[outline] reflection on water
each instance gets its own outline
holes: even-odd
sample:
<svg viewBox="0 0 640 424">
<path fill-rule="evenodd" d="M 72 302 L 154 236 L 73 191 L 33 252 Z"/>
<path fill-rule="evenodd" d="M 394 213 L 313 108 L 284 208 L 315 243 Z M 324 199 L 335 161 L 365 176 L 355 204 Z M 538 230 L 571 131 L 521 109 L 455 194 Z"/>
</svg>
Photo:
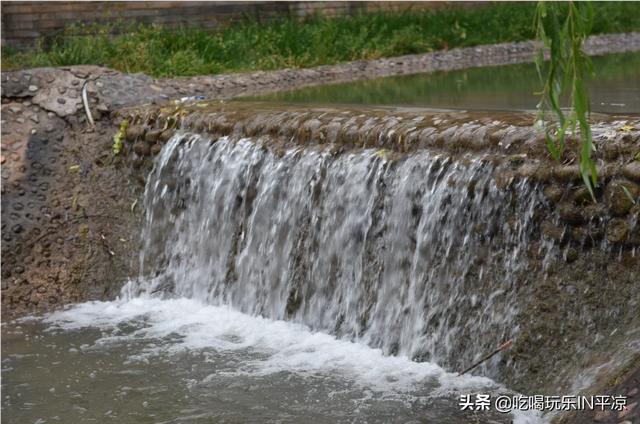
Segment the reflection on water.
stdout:
<svg viewBox="0 0 640 424">
<path fill-rule="evenodd" d="M 158 423 L 369 422 L 508 423 L 514 417 L 485 412 L 480 415 L 459 411 L 458 400 L 461 393 L 490 393 L 507 392 L 487 378 L 449 375 L 434 364 L 413 362 L 401 357 L 388 357 L 364 345 L 340 340 L 326 334 L 313 332 L 301 325 L 245 315 L 227 307 L 206 305 L 187 299 L 165 300 L 140 298 L 127 301 L 85 303 L 40 319 L 2 325 L 2 414 L 9 423 L 82 423 L 87 422 Z M 518 422 L 538 422 L 536 417 L 518 416 Z"/>
<path fill-rule="evenodd" d="M 454 71 L 381 78 L 350 83 L 317 86 L 271 94 L 257 99 L 299 103 L 418 106 L 434 108 L 480 110 L 524 110 L 535 109 L 539 96 L 534 94 L 542 89 L 534 64 L 518 64 L 477 68 Z M 592 58 L 594 73 L 588 84 L 594 112 L 609 113 L 640 113 L 640 53 L 626 53 Z"/>
</svg>

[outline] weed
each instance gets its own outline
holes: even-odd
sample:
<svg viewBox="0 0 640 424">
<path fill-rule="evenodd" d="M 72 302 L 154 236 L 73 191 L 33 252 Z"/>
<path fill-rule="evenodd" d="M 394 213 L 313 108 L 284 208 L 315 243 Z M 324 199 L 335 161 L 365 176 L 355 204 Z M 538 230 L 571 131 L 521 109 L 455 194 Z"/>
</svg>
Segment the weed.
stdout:
<svg viewBox="0 0 640 424">
<path fill-rule="evenodd" d="M 158 26 L 115 23 L 107 25 L 76 25 L 47 40 L 43 40 L 35 49 L 22 52 L 7 48 L 2 49 L 2 70 L 47 66 L 64 66 L 80 64 L 98 64 L 126 72 L 141 72 L 157 77 L 189 76 L 241 71 L 299 68 L 357 60 L 371 59 L 450 48 L 533 39 L 536 33 L 532 24 L 536 8 L 535 2 L 520 3 L 489 3 L 483 6 L 471 8 L 452 7 L 440 10 L 408 10 L 400 13 L 382 12 L 329 19 L 317 15 L 302 22 L 291 18 L 260 22 L 247 18 L 214 32 L 193 28 L 166 29 Z M 594 19 L 592 33 L 620 32 L 640 30 L 640 21 L 635 19 L 637 6 L 632 2 L 594 2 Z"/>
</svg>

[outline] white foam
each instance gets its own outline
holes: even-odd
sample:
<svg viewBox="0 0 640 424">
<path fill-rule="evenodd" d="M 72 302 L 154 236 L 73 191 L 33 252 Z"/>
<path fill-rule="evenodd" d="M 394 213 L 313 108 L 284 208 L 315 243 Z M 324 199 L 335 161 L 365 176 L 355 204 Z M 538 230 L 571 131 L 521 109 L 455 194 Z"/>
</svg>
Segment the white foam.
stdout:
<svg viewBox="0 0 640 424">
<path fill-rule="evenodd" d="M 268 374 L 284 371 L 311 373 L 328 371 L 339 372 L 369 387 L 381 390 L 409 390 L 426 381 L 436 382 L 450 390 L 496 387 L 492 380 L 486 378 L 451 374 L 434 364 L 426 362 L 418 363 L 403 357 L 384 356 L 380 349 L 373 349 L 363 344 L 339 339 L 324 333 L 312 331 L 304 325 L 246 315 L 229 307 L 207 305 L 191 299 L 176 299 L 136 298 L 128 301 L 90 302 L 76 305 L 67 310 L 55 312 L 44 319 L 53 326 L 67 330 L 89 327 L 99 328 L 106 333 L 95 344 L 114 343 L 130 338 L 156 339 L 178 334 L 180 338 L 172 337 L 171 343 L 158 345 L 162 350 L 193 349 L 210 348 L 220 352 L 250 350 L 263 353 L 260 360 L 253 362 L 253 373 Z M 118 326 L 125 323 L 136 323 L 137 329 L 125 336 L 118 331 Z"/>
<path fill-rule="evenodd" d="M 218 352 L 254 352 L 249 362 L 237 372 L 257 375 L 266 375 L 285 371 L 311 375 L 340 375 L 357 385 L 379 392 L 405 393 L 427 386 L 438 386 L 433 395 L 441 396 L 453 392 L 467 393 L 505 390 L 488 378 L 452 374 L 429 362 L 414 362 L 405 357 L 385 356 L 381 351 L 357 342 L 341 340 L 324 333 L 312 331 L 304 325 L 283 321 L 277 321 L 245 314 L 226 306 L 207 305 L 192 299 L 163 299 L 142 297 L 129 300 L 83 303 L 49 315 L 43 320 L 55 329 L 72 330 L 90 327 L 101 329 L 103 334 L 91 348 L 98 348 L 102 345 L 131 340 L 154 340 L 153 347 L 142 355 L 153 355 L 187 349 L 212 349 Z M 118 328 L 124 324 L 135 328 L 125 333 Z M 516 422 L 531 423 L 528 416 L 524 416 Z"/>
</svg>

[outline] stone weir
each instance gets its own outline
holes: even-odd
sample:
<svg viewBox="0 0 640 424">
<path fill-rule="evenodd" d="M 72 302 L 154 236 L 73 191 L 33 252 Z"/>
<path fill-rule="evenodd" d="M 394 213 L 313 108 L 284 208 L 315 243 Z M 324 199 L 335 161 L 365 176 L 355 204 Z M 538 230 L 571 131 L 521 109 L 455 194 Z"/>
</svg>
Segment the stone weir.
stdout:
<svg viewBox="0 0 640 424">
<path fill-rule="evenodd" d="M 240 253 L 252 247 L 247 219 L 260 211 L 258 199 L 269 200 L 266 175 L 284 166 L 289 184 L 309 201 L 300 211 L 320 201 L 328 217 L 341 221 L 325 209 L 329 204 L 344 212 L 351 203 L 362 204 L 368 230 L 342 240 L 334 228 L 336 253 L 323 264 L 311 264 L 308 258 L 327 246 L 305 240 L 322 240 L 302 211 L 288 222 L 301 231 L 292 236 L 290 281 L 283 283 L 282 307 L 273 313 L 273 302 L 252 300 L 223 285 L 208 288 L 243 303 L 245 310 L 313 325 L 310 318 L 321 316 L 316 328 L 347 338 L 360 337 L 389 354 L 407 354 L 418 360 L 433 360 L 449 370 L 459 371 L 510 339 L 513 347 L 474 370 L 527 393 L 556 393 L 601 392 L 636 378 L 640 365 L 640 259 L 640 121 L 637 116 L 592 116 L 599 180 L 594 200 L 582 183 L 575 154 L 578 142 L 571 138 L 560 162 L 551 161 L 540 133 L 533 128 L 534 114 L 403 109 L 303 108 L 260 103 L 204 102 L 137 106 L 103 114 L 94 127 L 70 117 L 63 119 L 43 110 L 37 113 L 38 131 L 20 135 L 29 140 L 23 155 L 3 166 L 2 257 L 3 313 L 49 309 L 62 303 L 114 297 L 128 277 L 159 275 L 173 261 L 180 262 L 196 243 L 206 243 L 194 260 L 213 248 L 202 237 L 194 240 L 193 207 L 219 207 L 235 222 L 228 239 L 228 260 L 207 271 L 219 270 L 227 280 L 238 280 L 273 262 L 254 263 Z M 308 298 L 340 289 L 351 297 L 346 281 L 327 273 L 328 282 L 318 293 L 304 286 L 310 268 L 325 270 L 354 271 L 362 283 L 362 313 L 346 315 L 339 300 L 325 299 L 339 311 L 333 317 L 322 311 L 310 312 Z M 219 169 L 224 177 L 241 158 L 259 158 L 232 198 L 208 198 L 196 189 Z M 134 285 L 134 290 L 186 294 L 197 290 L 157 280 L 153 286 Z M 416 303 L 410 299 L 422 290 L 413 275 L 418 269 L 433 293 Z M 349 184 L 360 185 L 369 198 L 350 197 Z M 3 115 L 16 114 L 20 104 L 3 104 Z M 185 251 L 166 250 L 172 236 Z M 349 262 L 355 250 L 359 251 L 357 271 Z M 307 192 L 297 179 L 319 189 Z M 421 325 L 408 332 L 406 324 L 412 321 Z M 114 137 L 123 140 L 113 155 Z M 327 186 L 345 189 L 324 191 Z"/>
<path fill-rule="evenodd" d="M 227 136 L 233 140 L 248 138 L 280 155 L 293 148 L 325 149 L 336 155 L 366 149 L 391 160 L 422 151 L 444 155 L 466 163 L 476 157 L 500 171 L 492 175 L 498 188 L 507 190 L 521 181 L 540 187 L 545 199 L 545 205 L 558 217 L 557 226 L 543 225 L 542 233 L 557 242 L 571 242 L 581 246 L 591 246 L 604 239 L 610 244 L 633 250 L 640 242 L 634 222 L 639 209 L 636 201 L 640 191 L 640 121 L 637 116 L 615 115 L 592 115 L 592 130 L 595 147 L 594 158 L 598 172 L 598 184 L 592 197 L 582 181 L 577 158 L 578 141 L 571 137 L 567 138 L 565 151 L 560 161 L 553 161 L 546 147 L 544 135 L 533 127 L 535 115 L 524 112 L 485 112 L 387 108 L 322 108 L 306 109 L 296 106 L 243 102 L 213 103 L 203 101 L 190 104 L 123 109 L 116 113 L 114 119 L 121 123 L 126 121 L 126 151 L 133 155 L 132 164 L 136 167 L 151 164 L 150 160 L 177 131 L 186 131 L 201 134 L 213 140 Z"/>
<path fill-rule="evenodd" d="M 640 122 L 636 116 L 593 116 L 592 124 L 599 178 L 594 200 L 582 183 L 576 157 L 576 139 L 569 139 L 561 161 L 551 161 L 541 134 L 532 127 L 533 113 L 492 113 L 406 109 L 354 109 L 318 108 L 314 109 L 248 102 L 204 102 L 126 109 L 118 111 L 116 121 L 127 125 L 124 151 L 135 168 L 148 169 L 170 139 L 173 149 L 194 144 L 224 142 L 223 150 L 233 143 L 252 144 L 286 163 L 294 152 L 319 152 L 337 159 L 369 152 L 397 174 L 416 179 L 411 163 L 418 157 L 437 169 L 447 162 L 462 165 L 460 172 L 446 171 L 447 184 L 466 195 L 446 200 L 438 207 L 468 210 L 444 214 L 432 230 L 447 232 L 446 226 L 460 219 L 457 225 L 473 227 L 458 234 L 460 244 L 479 254 L 458 253 L 461 278 L 456 280 L 463 289 L 451 289 L 446 295 L 455 298 L 439 316 L 426 314 L 433 331 L 443 337 L 424 351 L 400 340 L 386 344 L 372 336 L 372 343 L 392 353 L 412 354 L 417 360 L 432 359 L 452 370 L 460 369 L 495 348 L 502 340 L 513 339 L 513 347 L 499 358 L 480 367 L 479 371 L 522 391 L 563 393 L 600 390 L 615 376 L 619 384 L 625 374 L 638 368 L 640 345 L 640 316 L 637 312 L 640 301 L 640 224 Z M 184 195 L 173 198 L 178 203 L 189 197 L 189 183 L 197 178 L 178 165 L 165 165 L 188 181 L 186 186 L 161 172 L 156 177 Z M 256 191 L 239 185 L 236 201 L 238 213 L 252 214 Z M 374 252 L 363 266 L 363 283 L 386 271 Z M 290 296 L 279 318 L 305 320 L 305 314 L 298 311 L 300 302 Z M 150 274 L 167 265 L 171 252 L 150 250 L 162 260 L 146 259 Z M 343 320 L 326 327 L 350 338 L 364 329 L 347 331 Z M 407 219 L 426 214 L 420 200 L 412 199 L 414 211 Z M 373 209 L 372 220 L 386 213 L 383 201 Z M 403 248 L 413 251 L 422 242 L 410 239 Z M 388 242 L 371 240 L 373 251 Z M 264 314 L 264 306 L 251 305 L 249 309 Z M 384 190 L 397 183 L 381 179 Z M 420 218 L 413 223 L 414 230 L 422 225 Z M 424 261 L 435 260 L 422 251 Z M 448 331 L 439 334 L 444 320 Z M 488 170 L 474 174 L 468 168 Z M 430 240 L 438 248 L 442 240 Z M 235 267 L 224 272 L 238 273 Z M 486 208 L 485 214 L 473 208 Z M 477 327 L 467 320 L 481 322 Z"/>
</svg>

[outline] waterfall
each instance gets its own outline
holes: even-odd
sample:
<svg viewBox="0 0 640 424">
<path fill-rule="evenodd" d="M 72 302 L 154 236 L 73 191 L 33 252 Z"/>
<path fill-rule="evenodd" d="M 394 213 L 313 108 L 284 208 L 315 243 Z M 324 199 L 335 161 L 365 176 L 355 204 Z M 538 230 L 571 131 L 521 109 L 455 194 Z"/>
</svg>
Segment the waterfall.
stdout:
<svg viewBox="0 0 640 424">
<path fill-rule="evenodd" d="M 540 200 L 538 190 L 524 180 L 508 190 L 499 190 L 493 178 L 501 170 L 482 157 L 453 159 L 425 151 L 397 157 L 376 150 L 356 150 L 339 154 L 324 148 L 271 149 L 254 140 L 208 139 L 195 134 L 182 133 L 174 136 L 163 148 L 148 179 L 144 197 L 146 219 L 142 233 L 143 247 L 140 258 L 141 277 L 124 287 L 125 296 L 154 295 L 196 298 L 212 304 L 227 304 L 245 313 L 303 323 L 311 328 L 382 349 L 385 354 L 402 355 L 419 361 L 428 360 L 456 370 L 496 345 L 517 335 L 515 286 L 526 282 L 527 250 L 535 208 Z M 496 364 L 488 362 L 485 369 L 490 375 Z"/>
</svg>

